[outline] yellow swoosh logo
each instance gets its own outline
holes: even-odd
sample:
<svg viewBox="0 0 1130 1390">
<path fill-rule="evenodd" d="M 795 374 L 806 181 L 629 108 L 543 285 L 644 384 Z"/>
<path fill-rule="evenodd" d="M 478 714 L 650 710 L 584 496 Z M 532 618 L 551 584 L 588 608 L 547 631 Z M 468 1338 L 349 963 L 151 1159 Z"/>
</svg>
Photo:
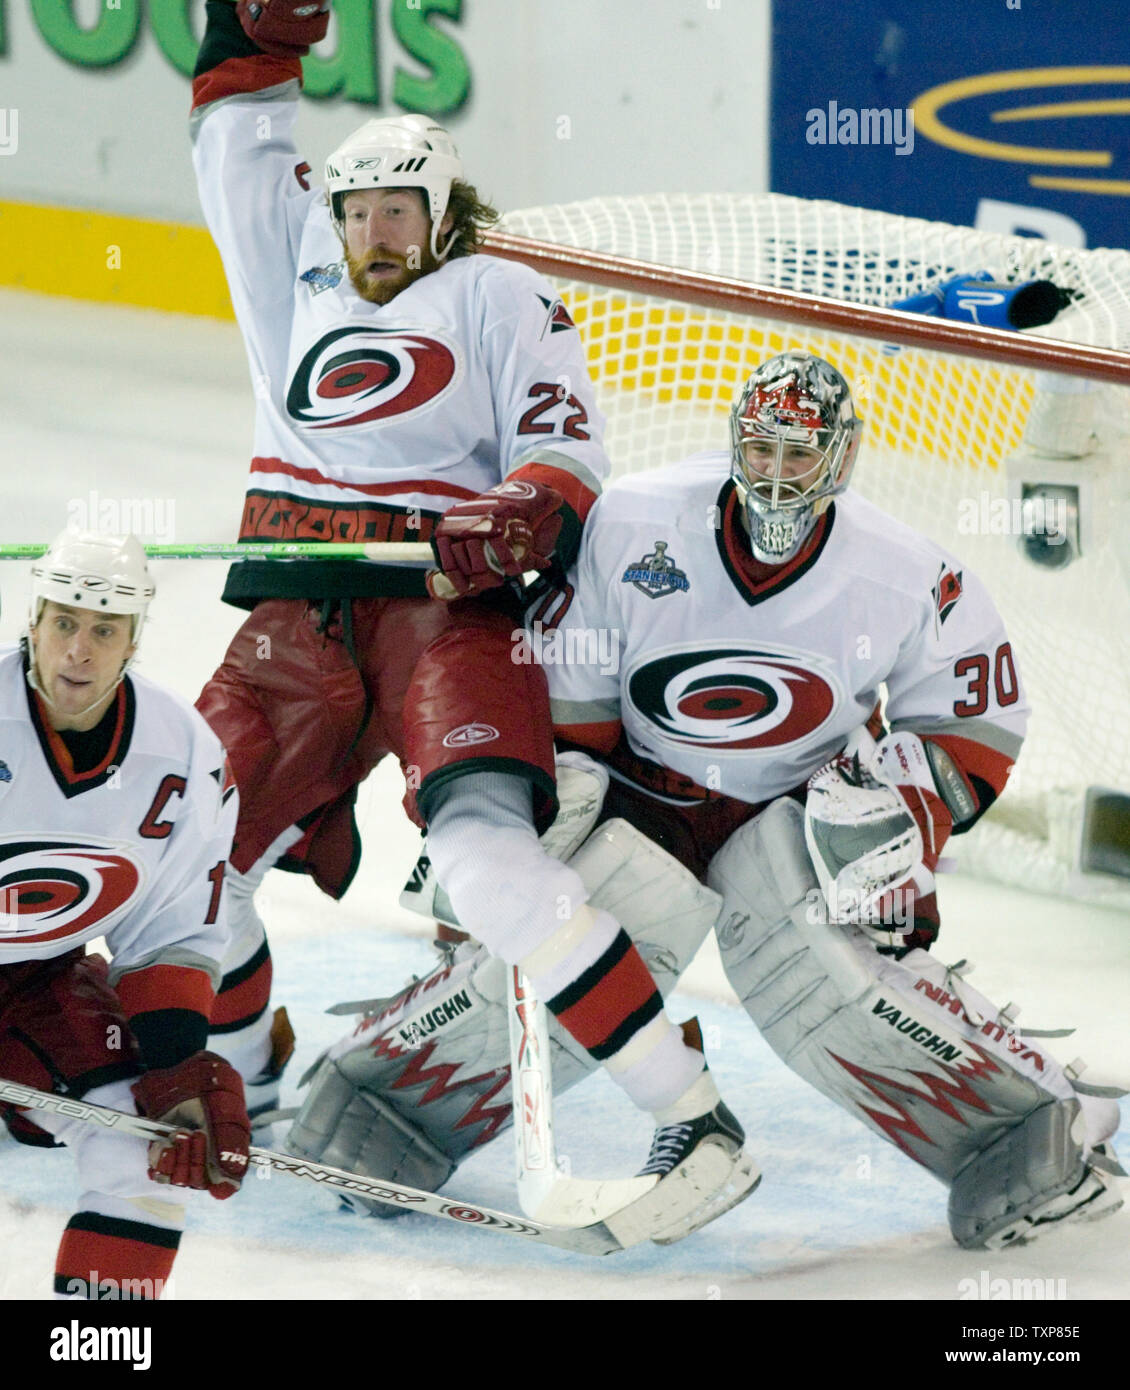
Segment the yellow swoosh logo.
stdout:
<svg viewBox="0 0 1130 1390">
<path fill-rule="evenodd" d="M 1096 169 L 1109 169 L 1114 158 L 1110 150 L 1060 149 L 1018 145 L 971 136 L 942 121 L 939 114 L 945 108 L 972 97 L 1043 87 L 1095 84 L 1130 83 L 1130 66 L 1110 65 L 1028 69 L 985 74 L 947 82 L 920 95 L 913 104 L 915 130 L 941 146 L 976 157 L 1016 163 Z M 1130 113 L 1130 99 L 1106 98 L 1006 108 L 990 114 L 990 120 L 997 122 Z M 1130 181 L 1088 177 L 1029 175 L 1030 186 L 1109 195 L 1130 196 Z"/>
</svg>

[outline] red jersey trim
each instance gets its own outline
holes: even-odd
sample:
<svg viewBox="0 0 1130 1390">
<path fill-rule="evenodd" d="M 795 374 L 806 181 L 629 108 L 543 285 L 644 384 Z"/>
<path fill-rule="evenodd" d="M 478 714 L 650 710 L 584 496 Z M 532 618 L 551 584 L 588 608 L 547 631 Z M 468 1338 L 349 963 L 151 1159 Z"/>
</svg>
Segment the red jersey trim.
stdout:
<svg viewBox="0 0 1130 1390">
<path fill-rule="evenodd" d="M 388 483 L 345 483 L 322 474 L 316 469 L 298 467 L 276 458 L 254 457 L 251 464 L 251 474 L 283 475 L 300 481 L 334 487 L 371 496 L 388 496 L 412 492 L 470 500 L 480 496 L 481 492 L 437 480 L 405 480 Z M 313 504 L 319 499 L 304 499 Z"/>
<path fill-rule="evenodd" d="M 572 743 L 606 754 L 612 752 L 618 743 L 621 735 L 622 726 L 620 721 L 562 725 L 554 725 L 554 734 Z"/>
<path fill-rule="evenodd" d="M 966 781 L 970 794 L 976 798 L 976 790 L 970 782 L 970 775 L 975 776 L 989 785 L 998 797 L 1003 791 L 1015 759 L 983 743 L 958 735 L 930 733 L 922 736 L 923 740 L 937 744 L 949 755 Z"/>
<path fill-rule="evenodd" d="M 158 963 L 124 974 L 119 980 L 115 988 L 127 1017 L 167 1009 L 184 1009 L 209 1017 L 214 1003 L 215 994 L 209 975 L 199 968 Z"/>
<path fill-rule="evenodd" d="M 116 694 L 116 717 L 107 752 L 95 767 L 83 773 L 75 773 L 70 753 L 59 734 L 50 724 L 46 708 L 39 693 L 28 687 L 30 716 L 46 762 L 59 788 L 68 798 L 103 784 L 123 762 L 130 744 L 135 716 L 135 699 L 131 683 L 126 676 L 118 687 Z"/>
<path fill-rule="evenodd" d="M 762 565 L 752 556 L 740 517 L 740 503 L 732 480 L 728 479 L 717 498 L 722 517 L 716 536 L 718 550 L 724 568 L 735 588 L 751 607 L 780 592 L 804 576 L 817 561 L 831 533 L 835 516 L 834 502 L 818 519 L 811 537 L 793 559 L 779 566 Z"/>
<path fill-rule="evenodd" d="M 291 81 L 302 82 L 302 68 L 299 58 L 281 58 L 262 53 L 230 58 L 194 79 L 192 93 L 192 106 L 193 110 L 233 96 L 248 95 Z"/>
<path fill-rule="evenodd" d="M 565 469 L 534 459 L 510 473 L 510 478 L 520 478 L 550 487 L 557 491 L 583 523 L 599 495 L 590 488 L 577 476 Z"/>
</svg>

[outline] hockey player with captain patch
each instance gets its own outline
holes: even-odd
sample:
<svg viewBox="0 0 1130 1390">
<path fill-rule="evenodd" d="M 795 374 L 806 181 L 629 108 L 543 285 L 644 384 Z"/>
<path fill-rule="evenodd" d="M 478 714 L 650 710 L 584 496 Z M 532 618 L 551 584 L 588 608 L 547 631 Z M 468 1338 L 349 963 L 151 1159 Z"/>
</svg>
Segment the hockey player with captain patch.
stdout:
<svg viewBox="0 0 1130 1390">
<path fill-rule="evenodd" d="M 1119 1123 L 1115 1092 L 1085 1085 L 928 950 L 940 929 L 933 878 L 948 835 L 968 830 L 1002 791 L 1024 735 L 1028 708 L 1007 636 L 988 594 L 958 561 L 847 490 L 862 428 L 842 375 L 809 353 L 786 353 L 759 367 L 732 409 L 732 448 L 614 484 L 595 505 L 569 585 L 529 615 L 564 636 L 607 629 L 619 634 L 619 671 L 584 662 L 547 666 L 556 735 L 606 783 L 597 829 L 572 857 L 595 906 L 619 910 L 645 959 L 668 963 L 660 983 L 669 989 L 714 922 L 724 968 L 746 1011 L 788 1067 L 948 1185 L 950 1230 L 964 1247 L 997 1247 L 1032 1237 L 1057 1222 L 1101 1216 L 1121 1205 L 1110 1141 Z M 506 1064 L 500 985 L 492 962 L 469 953 L 388 1002 L 335 1051 L 339 1065 L 368 1073 L 386 1104 L 452 1167 L 467 1150 L 473 1084 Z M 458 986 L 473 1006 L 445 1023 L 427 1061 L 448 1078 L 440 1095 L 401 1085 L 414 1064 L 403 1022 Z M 586 1060 L 555 1034 L 558 1090 L 582 1075 Z M 713 893 L 707 922 L 692 909 L 704 882 Z"/>
<path fill-rule="evenodd" d="M 0 716 L 4 752 L 0 790 L 0 1079 L 129 1112 L 186 1127 L 172 1139 L 146 1146 L 57 1114 L 0 1103 L 10 1133 L 23 1143 L 74 1150 L 83 1194 L 58 1246 L 55 1293 L 84 1298 L 157 1297 L 168 1281 L 184 1224 L 184 1203 L 168 1187 L 206 1189 L 222 1200 L 238 1190 L 248 1162 L 249 1127 L 239 1075 L 206 1047 L 209 1016 L 228 939 L 223 885 L 238 801 L 222 746 L 190 705 L 143 678 L 127 674 L 154 591 L 138 541 L 65 531 L 33 566 L 27 643 L 0 653 Z M 86 942 L 104 936 L 113 959 L 85 953 Z"/>
</svg>

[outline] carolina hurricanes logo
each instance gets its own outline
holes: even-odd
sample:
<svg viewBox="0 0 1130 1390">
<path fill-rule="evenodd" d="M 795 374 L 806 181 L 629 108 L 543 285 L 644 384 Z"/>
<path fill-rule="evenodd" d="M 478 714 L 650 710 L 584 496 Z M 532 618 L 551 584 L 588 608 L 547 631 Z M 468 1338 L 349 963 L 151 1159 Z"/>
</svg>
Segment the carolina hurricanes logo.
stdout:
<svg viewBox="0 0 1130 1390">
<path fill-rule="evenodd" d="M 551 334 L 575 328 L 575 324 L 561 299 L 551 300 L 539 294 L 538 298 L 547 311 L 546 317 L 539 338 L 545 339 L 547 329 Z"/>
<path fill-rule="evenodd" d="M 76 942 L 103 933 L 136 902 L 145 884 L 145 868 L 122 843 L 89 837 L 16 835 L 0 837 L 0 953 L 7 944 L 20 948 L 73 938 Z"/>
<path fill-rule="evenodd" d="M 783 745 L 803 743 L 817 737 L 841 700 L 835 677 L 813 671 L 810 657 L 785 652 L 736 647 L 681 647 L 650 657 L 629 672 L 626 683 L 629 702 L 645 720 L 659 729 L 666 741 L 689 747 L 734 750 L 780 749 Z"/>
<path fill-rule="evenodd" d="M 938 621 L 943 624 L 963 594 L 963 578 L 961 570 L 956 572 L 943 565 L 933 590 L 933 596 L 935 603 Z"/>
<path fill-rule="evenodd" d="M 237 786 L 233 771 L 228 756 L 225 751 L 222 768 L 213 769 L 209 775 L 215 780 L 220 789 L 221 795 L 221 805 L 226 805 L 236 790 Z"/>
<path fill-rule="evenodd" d="M 433 408 L 462 378 L 462 360 L 455 346 L 432 330 L 427 334 L 372 327 L 349 327 L 324 334 L 304 356 L 290 383 L 286 407 L 293 418 L 309 429 L 326 430 L 373 424 Z"/>
</svg>

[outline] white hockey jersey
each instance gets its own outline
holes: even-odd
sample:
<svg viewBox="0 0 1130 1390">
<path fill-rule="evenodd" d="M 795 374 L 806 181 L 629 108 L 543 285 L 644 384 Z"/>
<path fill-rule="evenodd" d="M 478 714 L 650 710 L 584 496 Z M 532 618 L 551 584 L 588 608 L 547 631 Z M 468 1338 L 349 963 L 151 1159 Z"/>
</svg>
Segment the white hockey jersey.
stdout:
<svg viewBox="0 0 1130 1390">
<path fill-rule="evenodd" d="M 380 307 L 360 299 L 350 282 L 324 193 L 308 183 L 309 166 L 298 159 L 291 135 L 297 111 L 298 83 L 290 81 L 265 90 L 229 95 L 197 107 L 193 117 L 194 157 L 202 205 L 225 266 L 235 311 L 248 349 L 256 402 L 254 453 L 240 538 L 246 540 L 426 540 L 435 519 L 454 504 L 495 486 L 534 455 L 546 454 L 595 493 L 609 469 L 601 441 L 602 427 L 577 330 L 553 288 L 529 268 L 480 254 L 446 262 Z"/>
<path fill-rule="evenodd" d="M 715 452 L 616 482 L 593 507 L 567 591 L 541 614 L 556 630 L 532 624 L 529 655 L 546 665 L 555 727 L 567 737 L 608 751 L 621 726 L 632 751 L 706 788 L 754 804 L 800 787 L 872 714 L 886 687 L 885 719 L 891 727 L 937 736 L 965 768 L 999 791 L 1024 737 L 1028 708 L 1002 621 L 979 580 L 950 555 L 850 491 L 835 500 L 803 553 L 762 587 L 741 567 L 748 555 L 727 452 Z"/>
<path fill-rule="evenodd" d="M 103 935 L 112 954 L 111 982 L 142 965 L 163 964 L 205 971 L 216 987 L 228 933 L 222 884 L 236 822 L 237 795 L 222 746 L 198 713 L 181 698 L 135 675 L 127 675 L 119 688 L 115 733 L 102 763 L 88 772 L 76 773 L 63 741 L 44 719 L 26 679 L 22 652 L 11 647 L 0 650 L 0 964 L 54 958 Z"/>
</svg>

